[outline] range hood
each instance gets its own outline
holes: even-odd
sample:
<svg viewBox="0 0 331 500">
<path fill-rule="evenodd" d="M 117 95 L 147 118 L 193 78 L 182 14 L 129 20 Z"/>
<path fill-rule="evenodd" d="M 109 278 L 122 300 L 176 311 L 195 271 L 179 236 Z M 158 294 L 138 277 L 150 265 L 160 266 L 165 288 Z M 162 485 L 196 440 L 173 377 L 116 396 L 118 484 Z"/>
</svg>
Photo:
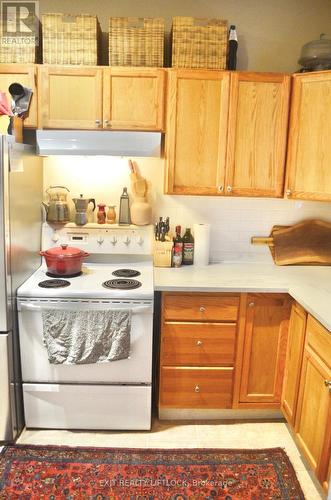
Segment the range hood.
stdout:
<svg viewBox="0 0 331 500">
<path fill-rule="evenodd" d="M 155 132 L 96 131 L 56 130 L 37 130 L 36 134 L 37 148 L 37 152 L 40 156 L 57 155 L 99 155 L 118 156 L 141 157 L 160 157 L 161 147 L 161 133 Z"/>
</svg>

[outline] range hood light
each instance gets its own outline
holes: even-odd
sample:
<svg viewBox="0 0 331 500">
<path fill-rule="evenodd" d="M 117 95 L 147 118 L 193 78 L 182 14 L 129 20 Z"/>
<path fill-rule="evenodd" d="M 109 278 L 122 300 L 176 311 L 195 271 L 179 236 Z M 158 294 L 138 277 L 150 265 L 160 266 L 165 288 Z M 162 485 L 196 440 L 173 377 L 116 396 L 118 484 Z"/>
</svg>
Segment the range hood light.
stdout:
<svg viewBox="0 0 331 500">
<path fill-rule="evenodd" d="M 77 155 L 88 156 L 95 155 L 125 157 L 160 157 L 161 151 L 161 133 L 155 132 L 92 131 L 60 130 L 37 130 L 36 136 L 37 146 L 37 152 L 40 156 L 59 155 Z"/>
</svg>

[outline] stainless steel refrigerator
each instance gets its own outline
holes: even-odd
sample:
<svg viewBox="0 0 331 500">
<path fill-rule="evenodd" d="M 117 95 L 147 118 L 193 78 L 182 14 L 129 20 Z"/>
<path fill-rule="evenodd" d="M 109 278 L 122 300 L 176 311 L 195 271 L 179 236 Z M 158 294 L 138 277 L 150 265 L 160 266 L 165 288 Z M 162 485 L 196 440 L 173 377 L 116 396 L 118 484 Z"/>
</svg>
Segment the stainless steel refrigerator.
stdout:
<svg viewBox="0 0 331 500">
<path fill-rule="evenodd" d="M 16 305 L 16 290 L 34 271 L 42 263 L 39 254 L 41 242 L 41 206 L 43 186 L 42 168 L 42 159 L 36 156 L 33 147 L 14 143 L 12 136 L 0 136 L 0 442 L 12 442 L 24 426 L 24 421 L 21 391 L 20 360 Z"/>
</svg>

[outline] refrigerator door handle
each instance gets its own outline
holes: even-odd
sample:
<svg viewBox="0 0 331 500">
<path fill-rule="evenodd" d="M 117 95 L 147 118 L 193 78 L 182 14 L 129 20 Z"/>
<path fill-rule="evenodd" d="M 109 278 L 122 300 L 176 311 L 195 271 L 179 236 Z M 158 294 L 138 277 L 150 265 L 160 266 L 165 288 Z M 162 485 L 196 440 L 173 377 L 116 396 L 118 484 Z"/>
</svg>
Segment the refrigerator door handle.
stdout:
<svg viewBox="0 0 331 500">
<path fill-rule="evenodd" d="M 11 407 L 10 384 L 9 371 L 8 350 L 9 350 L 8 334 L 0 334 L 0 397 L 1 401 L 0 408 L 0 441 L 11 441 L 13 437 Z"/>
</svg>

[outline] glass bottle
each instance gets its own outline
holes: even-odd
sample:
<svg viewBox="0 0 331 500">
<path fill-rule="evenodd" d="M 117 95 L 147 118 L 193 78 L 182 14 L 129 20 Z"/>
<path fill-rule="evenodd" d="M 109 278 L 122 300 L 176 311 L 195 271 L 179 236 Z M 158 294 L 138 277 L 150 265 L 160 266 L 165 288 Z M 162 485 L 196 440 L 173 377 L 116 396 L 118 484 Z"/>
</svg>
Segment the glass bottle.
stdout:
<svg viewBox="0 0 331 500">
<path fill-rule="evenodd" d="M 119 225 L 130 225 L 131 221 L 130 212 L 129 200 L 129 196 L 127 192 L 127 187 L 123 187 L 123 192 L 120 198 L 119 219 Z"/>
<path fill-rule="evenodd" d="M 192 265 L 194 260 L 194 238 L 192 234 L 191 233 L 191 229 L 186 227 L 186 231 L 183 237 L 183 257 L 182 264 L 185 265 Z"/>
<path fill-rule="evenodd" d="M 181 236 L 181 227 L 182 226 L 178 225 L 175 230 L 176 231 L 176 235 L 173 240 L 174 245 L 173 246 L 173 250 L 172 263 L 173 267 L 180 267 L 182 263 L 183 255 L 183 240 Z"/>
<path fill-rule="evenodd" d="M 237 37 L 236 28 L 235 24 L 230 26 L 229 35 L 229 42 L 228 63 L 228 69 L 231 70 L 236 70 L 237 56 L 238 41 Z"/>
</svg>

